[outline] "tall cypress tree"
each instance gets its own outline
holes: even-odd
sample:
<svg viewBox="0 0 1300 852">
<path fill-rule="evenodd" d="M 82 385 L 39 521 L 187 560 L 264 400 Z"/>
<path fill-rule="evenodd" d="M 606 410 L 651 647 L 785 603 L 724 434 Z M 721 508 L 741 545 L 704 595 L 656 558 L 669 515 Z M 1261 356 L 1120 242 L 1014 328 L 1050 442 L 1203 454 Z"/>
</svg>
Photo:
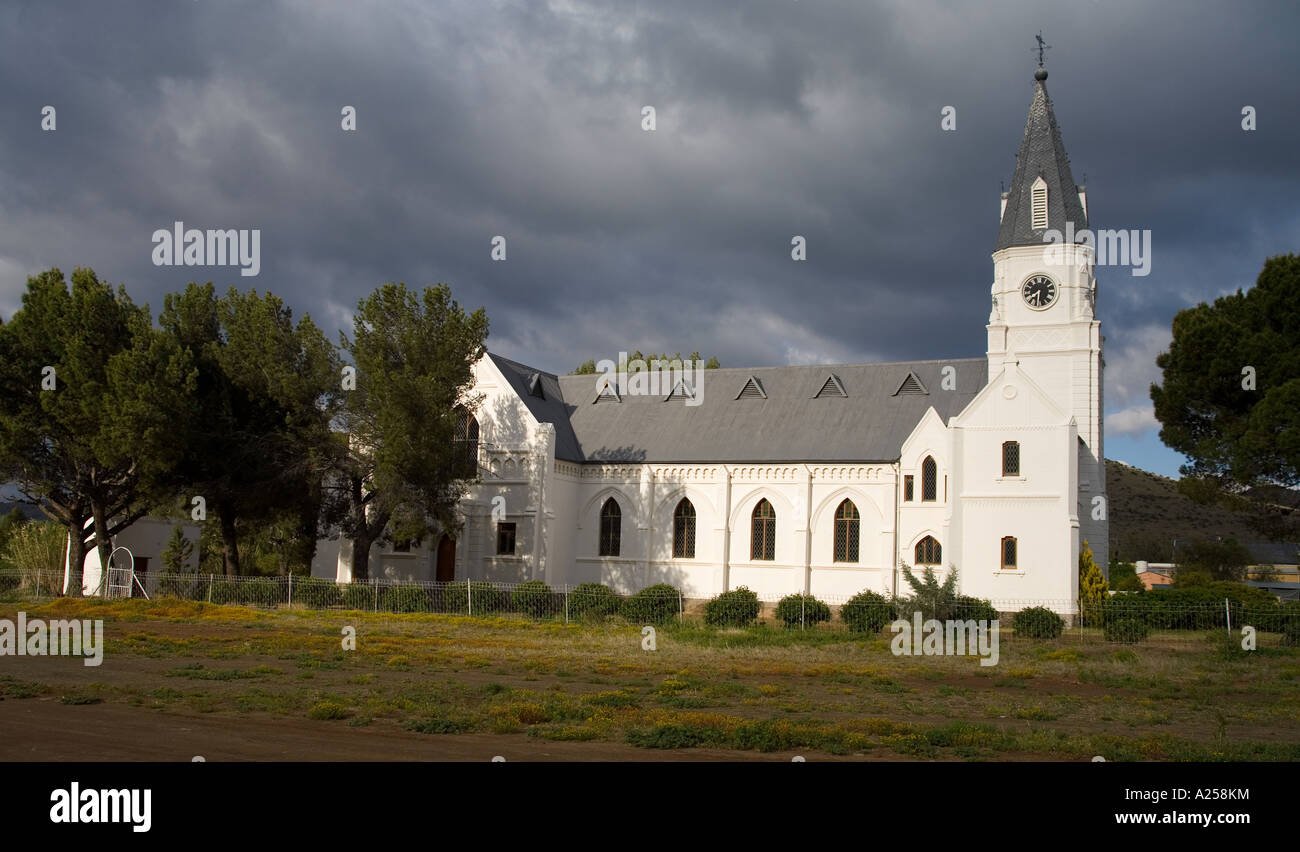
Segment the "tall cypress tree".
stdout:
<svg viewBox="0 0 1300 852">
<path fill-rule="evenodd" d="M 1085 624 L 1099 624 L 1103 602 L 1108 598 L 1109 585 L 1085 539 L 1079 555 L 1079 590 L 1080 612 Z"/>
</svg>

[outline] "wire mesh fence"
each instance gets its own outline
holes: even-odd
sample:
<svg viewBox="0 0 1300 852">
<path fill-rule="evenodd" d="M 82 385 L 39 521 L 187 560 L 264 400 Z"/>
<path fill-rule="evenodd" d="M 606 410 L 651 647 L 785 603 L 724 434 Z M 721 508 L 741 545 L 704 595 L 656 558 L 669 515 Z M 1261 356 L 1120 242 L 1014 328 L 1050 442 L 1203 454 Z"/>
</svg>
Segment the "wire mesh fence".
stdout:
<svg viewBox="0 0 1300 852">
<path fill-rule="evenodd" d="M 1116 593 L 1094 603 L 1059 600 L 982 600 L 963 596 L 895 598 L 869 591 L 850 596 L 789 594 L 771 603 L 746 590 L 734 590 L 709 600 L 688 597 L 672 585 L 654 585 L 633 593 L 622 593 L 596 582 L 555 589 L 542 582 L 500 583 L 478 580 L 447 582 L 404 581 L 376 578 L 346 583 L 306 576 L 229 577 L 213 574 L 148 573 L 106 581 L 99 596 L 164 598 L 249 607 L 515 617 L 572 622 L 613 620 L 623 623 L 741 628 L 758 624 L 787 630 L 837 630 L 888 637 L 894 624 L 905 621 L 915 630 L 929 629 L 929 622 L 998 625 L 1001 640 L 1018 640 L 1173 645 L 1201 642 L 1210 634 L 1243 642 L 1248 632 L 1257 647 L 1300 647 L 1300 602 L 1257 598 L 1247 601 L 1169 600 L 1147 593 Z M 62 573 L 0 570 L 0 601 L 41 601 L 61 595 Z"/>
</svg>

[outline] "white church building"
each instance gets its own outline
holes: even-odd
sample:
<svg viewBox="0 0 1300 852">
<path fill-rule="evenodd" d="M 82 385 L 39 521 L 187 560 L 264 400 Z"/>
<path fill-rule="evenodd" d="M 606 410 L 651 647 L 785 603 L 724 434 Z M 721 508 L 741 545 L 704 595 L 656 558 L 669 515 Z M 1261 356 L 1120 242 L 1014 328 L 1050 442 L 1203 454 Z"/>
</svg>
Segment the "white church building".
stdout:
<svg viewBox="0 0 1300 852">
<path fill-rule="evenodd" d="M 1086 192 L 1074 182 L 1040 66 L 1014 174 L 1001 200 L 984 356 L 891 363 L 712 369 L 683 373 L 649 395 L 593 375 L 556 376 L 489 352 L 476 366 L 474 392 L 484 398 L 462 436 L 479 459 L 481 478 L 462 501 L 463 529 L 404 552 L 376 544 L 370 566 L 375 576 L 419 580 L 544 581 L 555 588 L 599 581 L 625 593 L 665 581 L 700 599 L 744 585 L 768 601 L 802 591 L 836 602 L 866 589 L 888 594 L 902 583 L 898 564 L 958 569 L 960 592 L 1012 607 L 1043 603 L 1068 612 L 1077 598 L 1077 560 L 1084 539 L 1103 564 L 1108 550 L 1102 435 L 1103 359 L 1091 246 L 1080 244 L 1069 263 L 1047 255 L 1046 233 L 1088 229 Z M 316 575 L 351 580 L 346 546 L 322 541 L 313 570 Z"/>
</svg>

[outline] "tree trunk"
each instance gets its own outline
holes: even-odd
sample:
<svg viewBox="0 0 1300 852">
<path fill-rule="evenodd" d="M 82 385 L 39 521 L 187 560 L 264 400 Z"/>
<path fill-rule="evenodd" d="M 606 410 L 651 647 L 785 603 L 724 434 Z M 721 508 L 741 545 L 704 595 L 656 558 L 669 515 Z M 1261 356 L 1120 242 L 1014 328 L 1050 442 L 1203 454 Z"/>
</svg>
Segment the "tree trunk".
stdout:
<svg viewBox="0 0 1300 852">
<path fill-rule="evenodd" d="M 351 538 L 352 554 L 352 575 L 354 581 L 369 579 L 369 554 L 371 546 L 383 533 L 392 514 L 391 510 L 373 510 L 371 516 L 367 517 L 367 505 L 355 503 L 352 508 Z"/>
<path fill-rule="evenodd" d="M 98 593 L 102 594 L 109 580 L 107 573 L 108 565 L 112 550 L 112 544 L 108 534 L 108 528 L 109 518 L 105 517 L 106 507 L 101 501 L 92 500 L 91 505 L 96 549 L 98 553 L 100 565 L 100 582 Z"/>
<path fill-rule="evenodd" d="M 67 523 L 69 544 L 67 565 L 68 577 L 66 596 L 77 598 L 83 597 L 83 582 L 84 562 L 86 551 L 84 540 L 84 523 L 85 519 L 78 514 L 74 514 Z"/>
<path fill-rule="evenodd" d="M 234 513 L 228 506 L 223 506 L 218 509 L 220 519 L 223 548 L 223 567 L 227 577 L 240 575 L 240 568 L 238 546 Z"/>
<path fill-rule="evenodd" d="M 369 553 L 373 541 L 367 536 L 352 539 L 351 544 L 352 578 L 354 582 L 369 579 L 368 567 Z"/>
</svg>

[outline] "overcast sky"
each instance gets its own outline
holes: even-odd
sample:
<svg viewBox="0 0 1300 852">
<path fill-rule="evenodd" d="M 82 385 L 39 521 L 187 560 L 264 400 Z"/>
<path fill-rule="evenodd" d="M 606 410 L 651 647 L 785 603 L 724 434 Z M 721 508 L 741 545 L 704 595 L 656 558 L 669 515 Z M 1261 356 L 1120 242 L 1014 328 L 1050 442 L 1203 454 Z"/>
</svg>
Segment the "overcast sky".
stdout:
<svg viewBox="0 0 1300 852">
<path fill-rule="evenodd" d="M 272 291 L 335 335 L 359 300 L 384 280 L 449 284 L 462 305 L 488 309 L 493 351 L 560 374 L 589 358 L 615 358 L 620 349 L 701 351 L 728 366 L 973 357 L 984 354 L 1000 183 L 1010 178 L 1032 93 L 1034 33 L 1045 32 L 1050 91 L 1076 180 L 1086 183 L 1093 227 L 1152 231 L 1150 275 L 1100 268 L 1100 314 L 1106 339 L 1107 456 L 1173 475 L 1180 459 L 1159 444 L 1147 391 L 1175 311 L 1252 284 L 1265 257 L 1300 249 L 1300 53 L 1295 48 L 1300 9 L 1294 2 L 1072 2 L 1047 12 L 1041 2 L 1002 2 L 991 12 L 965 3 L 841 0 L 661 0 L 657 2 L 230 2 L 6 2 L 0 10 L 0 316 L 16 310 L 28 275 L 49 267 L 89 266 L 153 308 L 191 279 Z M 237 267 L 155 267 L 151 234 L 179 220 L 194 228 L 261 229 L 261 274 L 242 278 Z M 806 236 L 808 261 L 790 260 L 792 235 Z M 490 259 L 493 236 L 506 237 L 506 261 Z M 342 107 L 356 107 L 356 132 L 341 129 Z M 956 131 L 940 129 L 943 107 L 956 108 Z M 1255 107 L 1258 130 L 1242 130 L 1242 108 Z M 642 130 L 643 106 L 656 108 L 656 130 Z M 56 130 L 42 130 L 42 107 L 55 107 Z"/>
</svg>

